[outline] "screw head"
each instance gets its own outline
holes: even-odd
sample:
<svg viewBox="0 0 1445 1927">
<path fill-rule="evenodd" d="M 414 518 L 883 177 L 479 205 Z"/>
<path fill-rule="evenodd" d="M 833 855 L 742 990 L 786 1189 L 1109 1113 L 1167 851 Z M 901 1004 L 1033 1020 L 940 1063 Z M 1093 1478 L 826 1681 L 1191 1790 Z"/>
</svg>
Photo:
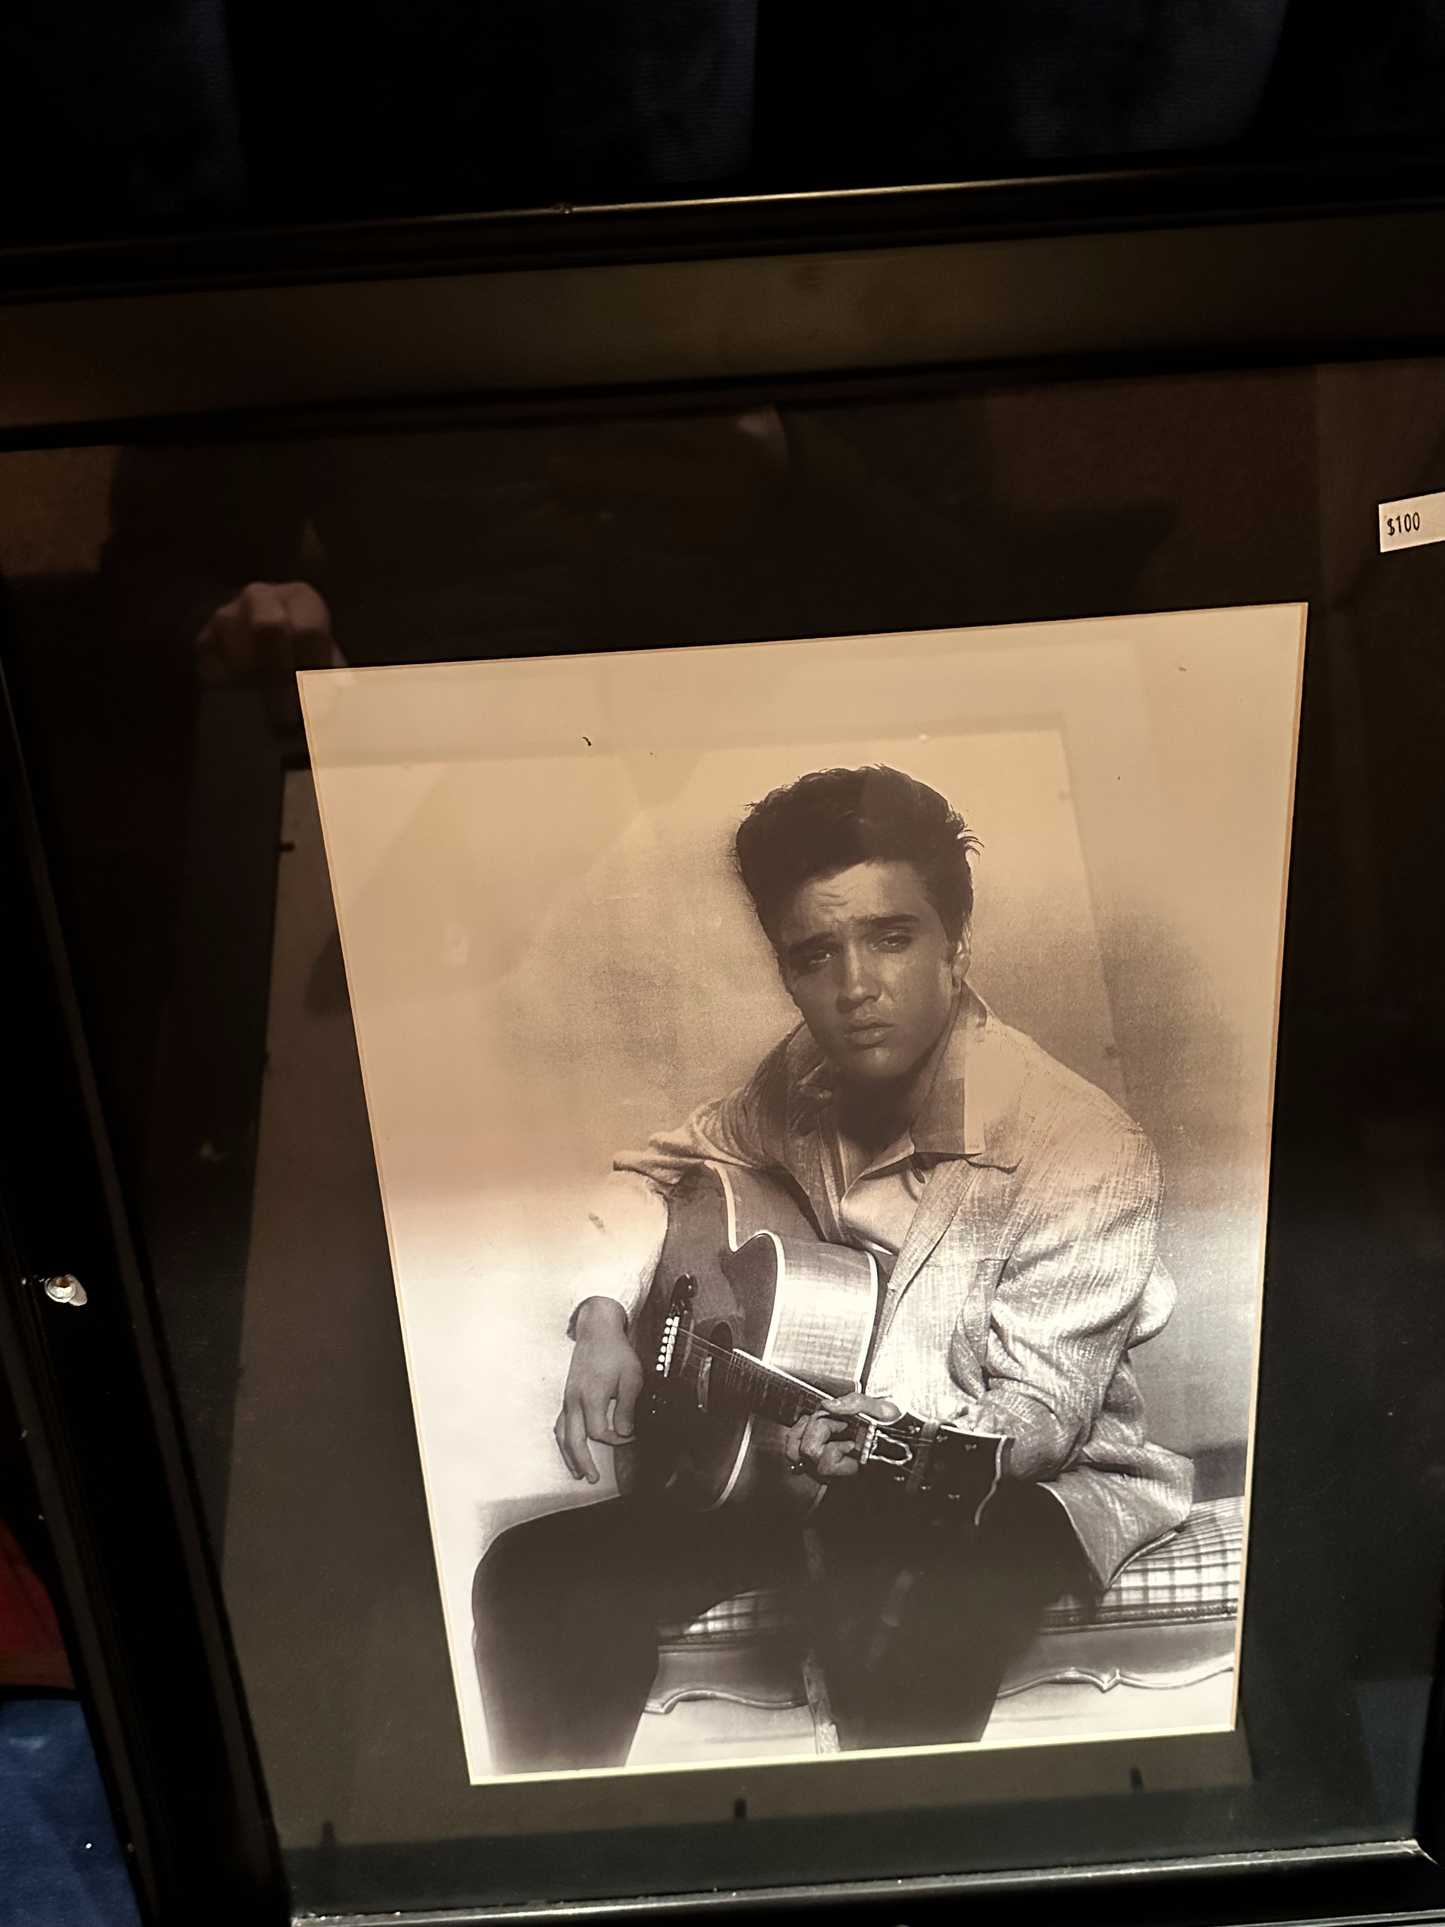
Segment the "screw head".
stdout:
<svg viewBox="0 0 1445 1927">
<path fill-rule="evenodd" d="M 48 1278 L 42 1281 L 45 1294 L 56 1303 L 80 1307 L 87 1303 L 87 1295 L 78 1278 L 70 1273 Z"/>
</svg>

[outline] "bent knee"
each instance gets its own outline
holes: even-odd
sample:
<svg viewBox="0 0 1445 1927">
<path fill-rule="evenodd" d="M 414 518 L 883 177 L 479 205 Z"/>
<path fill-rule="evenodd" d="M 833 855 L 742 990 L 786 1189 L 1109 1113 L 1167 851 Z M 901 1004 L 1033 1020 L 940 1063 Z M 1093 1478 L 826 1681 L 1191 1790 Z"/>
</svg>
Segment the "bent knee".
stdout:
<svg viewBox="0 0 1445 1927">
<path fill-rule="evenodd" d="M 544 1561 L 531 1543 L 531 1527 L 540 1522 L 530 1521 L 503 1531 L 485 1550 L 474 1575 L 472 1592 L 474 1611 L 493 1612 L 530 1592 L 541 1580 Z"/>
<path fill-rule="evenodd" d="M 528 1610 L 528 1602 L 562 1588 L 571 1589 L 586 1570 L 597 1564 L 598 1515 L 605 1506 L 586 1506 L 549 1513 L 507 1528 L 487 1547 L 477 1567 L 473 1583 L 473 1612 L 490 1614 Z"/>
</svg>

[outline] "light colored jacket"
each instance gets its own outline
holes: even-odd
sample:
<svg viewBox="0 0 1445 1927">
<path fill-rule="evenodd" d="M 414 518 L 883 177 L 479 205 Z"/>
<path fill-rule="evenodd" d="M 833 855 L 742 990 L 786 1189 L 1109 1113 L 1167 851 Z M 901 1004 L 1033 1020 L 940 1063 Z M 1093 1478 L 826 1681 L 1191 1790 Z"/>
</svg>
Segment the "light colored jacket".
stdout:
<svg viewBox="0 0 1445 1927">
<path fill-rule="evenodd" d="M 1164 1327 L 1175 1293 L 1155 1251 L 1162 1187 L 1158 1161 L 1146 1136 L 1109 1097 L 1053 1059 L 968 992 L 930 1093 L 912 1129 L 915 1151 L 928 1173 L 917 1210 L 889 1277 L 866 1387 L 919 1414 L 1010 1435 L 1012 1476 L 1041 1483 L 1061 1501 L 1102 1584 L 1139 1548 L 1181 1523 L 1191 1506 L 1193 1474 L 1189 1461 L 1150 1442 L 1129 1352 Z M 833 1093 L 829 1068 L 808 1032 L 800 1027 L 768 1054 L 745 1086 L 615 1163 L 625 1185 L 643 1179 L 656 1200 L 700 1159 L 785 1171 L 808 1197 L 822 1233 L 836 1237 L 836 1176 L 830 1151 Z M 634 1310 L 655 1265 L 664 1219 L 649 1230 L 634 1216 L 633 1251 L 640 1233 L 652 1256 L 627 1264 L 628 1283 L 610 1292 Z M 628 1210 L 614 1203 L 593 1220 L 606 1237 Z"/>
</svg>

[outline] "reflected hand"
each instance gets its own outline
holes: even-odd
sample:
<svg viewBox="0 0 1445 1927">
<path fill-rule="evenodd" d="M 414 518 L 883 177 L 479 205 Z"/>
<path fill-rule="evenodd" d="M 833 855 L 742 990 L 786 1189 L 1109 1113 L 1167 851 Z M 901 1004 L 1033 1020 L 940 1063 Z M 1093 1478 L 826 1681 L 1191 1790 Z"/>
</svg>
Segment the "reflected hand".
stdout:
<svg viewBox="0 0 1445 1927">
<path fill-rule="evenodd" d="M 294 728 L 300 717 L 294 681 L 296 669 L 345 666 L 345 660 L 333 637 L 330 612 L 320 593 L 308 582 L 252 583 L 215 611 L 196 637 L 197 667 L 205 685 L 258 688 L 275 723 Z"/>
<path fill-rule="evenodd" d="M 794 1424 L 785 1437 L 785 1452 L 790 1465 L 825 1483 L 852 1478 L 860 1471 L 858 1443 L 851 1437 L 847 1417 L 860 1413 L 885 1424 L 900 1418 L 902 1410 L 890 1400 L 854 1393 L 829 1401 L 822 1410 Z"/>
<path fill-rule="evenodd" d="M 627 1336 L 626 1316 L 621 1305 L 614 1300 L 596 1297 L 587 1299 L 578 1310 L 574 1324 L 575 1342 L 561 1409 L 554 1430 L 560 1453 L 572 1477 L 595 1485 L 601 1477 L 589 1447 L 589 1440 L 616 1447 L 631 1444 L 637 1399 L 643 1384 L 643 1369 Z"/>
</svg>

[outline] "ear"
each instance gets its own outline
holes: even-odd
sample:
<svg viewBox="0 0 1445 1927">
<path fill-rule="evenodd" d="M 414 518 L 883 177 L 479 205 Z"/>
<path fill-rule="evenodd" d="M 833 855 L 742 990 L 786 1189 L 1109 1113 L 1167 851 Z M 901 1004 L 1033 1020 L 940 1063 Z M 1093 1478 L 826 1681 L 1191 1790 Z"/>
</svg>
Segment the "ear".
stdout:
<svg viewBox="0 0 1445 1927">
<path fill-rule="evenodd" d="M 971 961 L 971 923 L 965 920 L 958 943 L 955 947 L 951 965 L 951 976 L 956 987 L 961 988 L 965 982 Z"/>
</svg>

